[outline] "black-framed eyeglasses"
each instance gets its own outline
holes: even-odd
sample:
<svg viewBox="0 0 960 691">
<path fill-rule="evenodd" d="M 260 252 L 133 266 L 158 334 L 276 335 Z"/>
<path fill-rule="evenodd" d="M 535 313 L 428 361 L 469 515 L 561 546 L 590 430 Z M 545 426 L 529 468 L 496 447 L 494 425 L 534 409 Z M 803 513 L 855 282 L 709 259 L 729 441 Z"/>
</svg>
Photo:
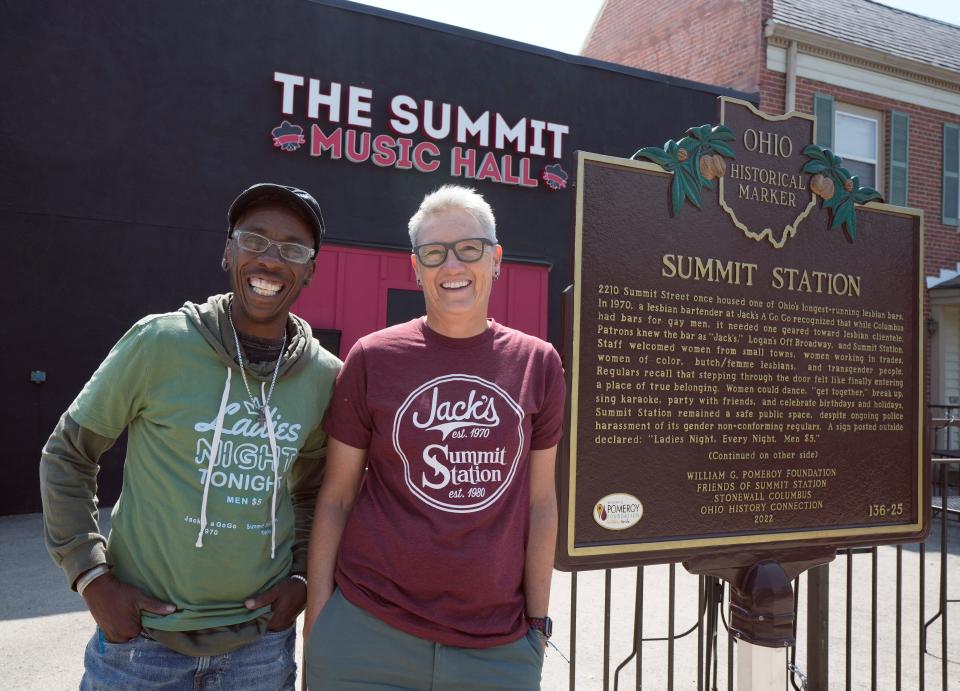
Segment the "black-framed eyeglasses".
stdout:
<svg viewBox="0 0 960 691">
<path fill-rule="evenodd" d="M 241 249 L 258 254 L 266 252 L 272 244 L 276 246 L 282 259 L 288 262 L 304 264 L 310 261 L 316 253 L 314 249 L 297 243 L 287 242 L 277 242 L 257 233 L 251 231 L 235 230 L 233 236 Z"/>
<path fill-rule="evenodd" d="M 436 267 L 441 265 L 446 261 L 449 251 L 453 250 L 454 254 L 461 262 L 468 263 L 476 262 L 482 258 L 486 246 L 496 247 L 496 243 L 486 238 L 469 238 L 453 242 L 437 242 L 418 245 L 413 248 L 414 253 L 422 265 L 428 267 Z"/>
</svg>

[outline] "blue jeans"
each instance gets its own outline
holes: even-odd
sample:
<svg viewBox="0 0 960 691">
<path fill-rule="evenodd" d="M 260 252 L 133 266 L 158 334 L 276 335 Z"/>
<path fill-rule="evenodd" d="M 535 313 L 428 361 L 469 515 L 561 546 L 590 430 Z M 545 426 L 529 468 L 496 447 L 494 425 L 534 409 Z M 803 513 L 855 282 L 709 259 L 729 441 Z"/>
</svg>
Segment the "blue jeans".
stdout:
<svg viewBox="0 0 960 691">
<path fill-rule="evenodd" d="M 216 690 L 231 691 L 291 691 L 295 689 L 296 667 L 294 656 L 296 629 L 292 627 L 280 632 L 268 632 L 259 640 L 225 654 L 205 657 L 190 657 L 174 651 L 153 640 L 140 636 L 124 643 L 109 643 L 95 633 L 85 649 L 85 672 L 80 687 L 81 691 L 156 689 L 172 691 Z"/>
</svg>

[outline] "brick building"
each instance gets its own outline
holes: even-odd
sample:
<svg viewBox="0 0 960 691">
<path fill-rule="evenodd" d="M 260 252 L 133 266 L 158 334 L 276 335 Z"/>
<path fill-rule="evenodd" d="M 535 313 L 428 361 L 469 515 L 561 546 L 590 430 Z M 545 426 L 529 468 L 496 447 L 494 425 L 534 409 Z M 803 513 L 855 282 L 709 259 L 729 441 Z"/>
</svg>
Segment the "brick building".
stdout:
<svg viewBox="0 0 960 691">
<path fill-rule="evenodd" d="M 761 110 L 773 114 L 797 111 L 817 115 L 817 143 L 835 151 L 863 184 L 880 190 L 888 202 L 924 210 L 925 270 L 930 312 L 930 402 L 960 405 L 960 237 L 957 230 L 960 200 L 960 27 L 863 0 L 839 3 L 823 0 L 605 0 L 581 52 L 590 57 L 757 94 Z"/>
</svg>

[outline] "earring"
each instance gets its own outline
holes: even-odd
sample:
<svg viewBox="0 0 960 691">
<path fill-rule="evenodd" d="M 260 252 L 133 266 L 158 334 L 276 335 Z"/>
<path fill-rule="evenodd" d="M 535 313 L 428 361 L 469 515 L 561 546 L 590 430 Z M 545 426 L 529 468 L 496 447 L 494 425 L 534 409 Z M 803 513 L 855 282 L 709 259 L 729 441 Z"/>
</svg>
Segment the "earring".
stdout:
<svg viewBox="0 0 960 691">
<path fill-rule="evenodd" d="M 419 276 L 416 278 L 416 282 L 418 286 L 418 287 L 422 287 L 422 282 Z"/>
<path fill-rule="evenodd" d="M 494 280 L 498 280 L 500 276 L 500 272 L 498 271 L 493 275 Z"/>
<path fill-rule="evenodd" d="M 222 260 L 221 265 L 222 269 L 226 272 L 229 268 L 229 265 L 225 256 Z"/>
</svg>

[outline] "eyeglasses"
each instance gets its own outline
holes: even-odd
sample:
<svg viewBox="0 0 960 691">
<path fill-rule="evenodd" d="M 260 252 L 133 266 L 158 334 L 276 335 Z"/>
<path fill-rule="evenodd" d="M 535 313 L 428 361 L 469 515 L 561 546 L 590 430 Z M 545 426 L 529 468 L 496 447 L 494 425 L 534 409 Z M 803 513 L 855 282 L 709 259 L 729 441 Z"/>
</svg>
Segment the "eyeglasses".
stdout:
<svg viewBox="0 0 960 691">
<path fill-rule="evenodd" d="M 236 230 L 233 235 L 241 249 L 258 254 L 266 252 L 272 244 L 276 246 L 282 259 L 288 262 L 304 264 L 310 261 L 316 253 L 314 249 L 297 243 L 287 242 L 276 242 L 255 232 Z"/>
<path fill-rule="evenodd" d="M 436 242 L 414 246 L 413 251 L 422 265 L 428 267 L 436 267 L 441 265 L 446 261 L 449 251 L 453 250 L 454 254 L 461 262 L 472 263 L 480 260 L 484 253 L 485 246 L 494 247 L 496 243 L 486 238 L 470 238 L 452 242 Z"/>
</svg>

